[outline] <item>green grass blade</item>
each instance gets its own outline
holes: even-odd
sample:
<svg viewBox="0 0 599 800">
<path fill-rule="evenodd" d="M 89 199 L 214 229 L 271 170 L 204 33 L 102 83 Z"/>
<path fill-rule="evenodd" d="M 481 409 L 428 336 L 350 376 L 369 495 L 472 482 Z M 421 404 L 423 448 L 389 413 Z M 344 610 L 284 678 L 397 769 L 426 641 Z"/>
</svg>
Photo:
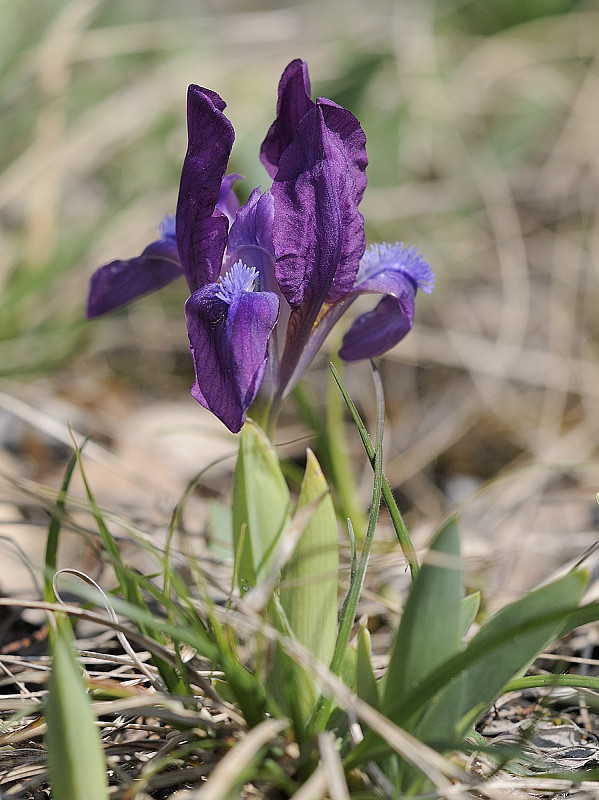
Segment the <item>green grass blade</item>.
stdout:
<svg viewBox="0 0 599 800">
<path fill-rule="evenodd" d="M 69 622 L 66 617 L 61 615 L 57 617 L 57 626 L 52 645 L 53 661 L 46 704 L 48 767 L 53 800 L 107 800 L 108 791 L 105 761 L 100 736 L 83 681 L 80 667 L 75 656 Z"/>
<path fill-rule="evenodd" d="M 351 631 L 355 617 L 358 602 L 364 581 L 379 512 L 383 479 L 382 466 L 382 446 L 384 419 L 384 398 L 380 376 L 373 362 L 371 362 L 377 400 L 377 424 L 374 466 L 374 482 L 371 507 L 366 535 L 363 542 L 360 558 L 352 583 L 341 612 L 338 638 L 335 652 L 331 665 L 331 669 L 335 674 L 339 674 L 339 669 L 346 649 L 348 645 Z M 362 423 L 363 432 L 368 436 Z"/>
<path fill-rule="evenodd" d="M 58 550 L 62 520 L 64 515 L 68 490 L 78 459 L 77 453 L 75 451 L 70 459 L 50 518 L 46 540 L 45 559 L 44 599 L 49 602 L 54 602 L 55 598 L 52 586 L 52 578 L 57 569 Z M 79 449 L 82 451 L 87 439 Z"/>
<path fill-rule="evenodd" d="M 412 579 L 414 579 L 419 570 L 419 566 L 415 550 L 408 530 L 393 496 L 387 479 L 383 476 L 382 481 L 382 496 L 386 505 L 400 545 L 409 566 Z M 375 458 L 376 452 L 371 442 L 366 429 L 357 409 L 350 396 L 340 376 L 332 361 L 329 366 L 346 403 L 352 417 L 358 429 L 362 442 L 373 469 L 375 468 Z"/>
<path fill-rule="evenodd" d="M 362 506 L 356 481 L 354 464 L 349 456 L 349 449 L 347 439 L 347 429 L 344 416 L 344 400 L 332 375 L 329 374 L 327 384 L 326 415 L 326 440 L 330 461 L 332 478 L 342 519 L 350 518 L 354 530 L 359 532 L 360 538 L 367 527 L 367 516 Z M 341 366 L 341 360 L 336 356 L 334 362 L 339 372 Z"/>
<path fill-rule="evenodd" d="M 145 648 L 152 654 L 155 663 L 163 663 L 170 667 L 162 657 L 156 656 L 156 652 L 164 651 L 164 646 L 157 643 L 157 638 L 144 635 L 141 631 L 151 626 L 158 632 L 171 640 L 177 645 L 187 644 L 212 664 L 215 669 L 223 668 L 228 686 L 239 704 L 242 713 L 250 726 L 257 724 L 265 717 L 267 706 L 263 689 L 258 678 L 244 666 L 235 650 L 234 639 L 234 631 L 217 620 L 208 609 L 207 615 L 211 626 L 211 636 L 208 635 L 203 625 L 197 625 L 197 613 L 195 609 L 189 609 L 182 603 L 176 623 L 157 617 L 151 612 L 118 597 L 110 597 L 110 604 L 116 613 L 135 623 L 140 633 L 125 631 L 127 636 L 142 643 Z M 101 602 L 97 592 L 86 585 L 70 587 L 73 592 L 83 599 L 95 603 Z"/>
<path fill-rule="evenodd" d="M 86 474 L 83 464 L 81 450 L 73 439 L 77 462 L 88 499 L 108 560 L 112 565 L 121 591 L 126 601 L 140 609 L 147 610 L 147 606 L 140 587 L 140 577 L 124 563 L 117 545 L 105 521 L 101 510 L 97 503 Z M 156 658 L 155 663 L 164 682 L 170 691 L 176 694 L 185 694 L 187 690 L 185 684 L 170 665 Z M 160 633 L 152 623 L 139 629 L 146 635 L 161 642 Z"/>
<path fill-rule="evenodd" d="M 143 607 L 145 605 L 138 586 L 130 577 L 126 569 L 117 545 L 108 527 L 88 481 L 83 462 L 81 450 L 74 441 L 75 454 L 93 516 L 99 531 L 101 540 L 109 560 L 113 567 L 121 591 L 126 599 Z"/>
<path fill-rule="evenodd" d="M 561 674 L 542 674 L 521 677 L 508 682 L 505 687 L 505 692 L 518 692 L 533 688 L 562 687 L 586 689 L 595 693 L 599 692 L 599 676 Z M 599 702 L 596 696 L 588 703 L 595 711 L 599 706 Z"/>
</svg>

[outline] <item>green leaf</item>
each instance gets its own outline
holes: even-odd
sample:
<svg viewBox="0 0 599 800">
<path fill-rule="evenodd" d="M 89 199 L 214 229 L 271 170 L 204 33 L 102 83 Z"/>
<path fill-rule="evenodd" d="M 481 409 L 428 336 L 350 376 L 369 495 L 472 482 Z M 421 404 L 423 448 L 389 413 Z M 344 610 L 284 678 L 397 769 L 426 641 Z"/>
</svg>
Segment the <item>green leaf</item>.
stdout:
<svg viewBox="0 0 599 800">
<path fill-rule="evenodd" d="M 264 432 L 253 422 L 247 421 L 241 431 L 239 453 L 234 478 L 233 501 L 233 530 L 236 559 L 236 572 L 240 588 L 244 592 L 261 581 L 268 573 L 273 560 L 277 541 L 288 520 L 290 502 L 288 489 L 275 450 Z"/>
<path fill-rule="evenodd" d="M 344 653 L 339 673 L 341 680 L 353 691 L 357 693 L 357 665 L 358 653 L 357 640 L 350 642 Z"/>
<path fill-rule="evenodd" d="M 463 592 L 458 528 L 455 519 L 451 520 L 440 529 L 433 540 L 427 557 L 411 587 L 391 650 L 390 660 L 381 707 L 385 714 L 397 697 L 406 694 L 437 666 L 460 650 L 460 615 Z M 405 725 L 405 720 L 395 719 L 398 724 Z"/>
<path fill-rule="evenodd" d="M 394 721 L 409 719 L 433 702 L 446 706 L 454 683 L 462 683 L 462 716 L 458 729 L 462 735 L 468 732 L 475 721 L 517 676 L 521 675 L 535 658 L 558 636 L 568 630 L 599 619 L 599 603 L 576 609 L 586 588 L 588 577 L 582 570 L 569 574 L 532 592 L 498 612 L 468 644 L 465 649 L 437 667 L 406 695 L 398 694 L 385 709 L 385 714 Z M 389 752 L 389 746 L 373 735 L 367 734 L 363 742 L 358 745 L 346 760 L 349 769 Z M 439 747 L 451 745 L 450 741 L 438 742 Z"/>
<path fill-rule="evenodd" d="M 209 500 L 207 504 L 209 532 L 207 539 L 207 544 L 212 555 L 216 558 L 220 560 L 230 559 L 233 555 L 232 530 L 232 517 L 230 507 L 216 500 Z"/>
<path fill-rule="evenodd" d="M 269 700 L 274 701 L 278 710 L 278 716 L 286 717 L 291 720 L 293 727 L 296 741 L 301 744 L 307 740 L 308 736 L 306 723 L 310 713 L 318 697 L 317 687 L 311 674 L 294 660 L 284 649 L 280 643 L 276 641 L 272 661 L 272 666 L 266 684 Z"/>
<path fill-rule="evenodd" d="M 53 641 L 53 661 L 46 704 L 48 767 L 53 800 L 107 800 L 108 792 L 105 762 L 99 730 L 96 724 L 73 647 L 70 626 L 65 616 L 58 616 L 56 634 Z"/>
<path fill-rule="evenodd" d="M 284 624 L 279 621 L 279 627 L 286 627 L 289 634 L 295 638 L 325 665 L 329 666 L 334 653 L 337 633 L 339 553 L 335 512 L 326 481 L 314 453 L 308 449 L 306 467 L 297 507 L 297 513 L 312 506 L 314 509 L 287 564 L 282 569 L 279 596 L 281 609 L 284 615 Z M 271 676 L 271 685 L 277 701 L 293 721 L 298 741 L 303 739 L 306 723 L 316 704 L 319 692 L 311 674 L 289 657 L 282 649 L 278 647 Z"/>
<path fill-rule="evenodd" d="M 480 607 L 481 596 L 479 591 L 475 591 L 462 599 L 460 610 L 460 631 L 461 637 L 465 636 L 475 619 Z"/>
<path fill-rule="evenodd" d="M 546 623 L 524 630 L 509 641 L 500 643 L 506 630 L 561 611 L 568 615 L 581 598 L 587 585 L 587 576 L 585 572 L 579 571 L 539 588 L 501 610 L 484 625 L 468 644 L 466 651 L 474 656 L 473 662 L 465 672 L 465 684 L 462 728 L 464 732 L 500 693 L 507 682 L 521 675 L 538 655 L 560 634 L 564 620 L 549 619 Z M 475 655 L 487 651 L 486 655 L 481 657 Z"/>
<path fill-rule="evenodd" d="M 411 587 L 392 648 L 381 709 L 385 713 L 398 695 L 405 695 L 438 666 L 461 650 L 461 635 L 460 618 L 463 599 L 463 588 L 459 532 L 455 519 L 450 519 L 436 534 L 425 559 Z M 394 717 L 393 721 L 425 742 L 440 738 L 452 743 L 457 741 L 456 729 L 461 716 L 462 698 L 462 681 L 457 679 L 451 686 L 451 691 L 419 708 L 416 714 Z M 404 789 L 420 779 L 414 768 L 403 764 L 398 777 Z"/>
<path fill-rule="evenodd" d="M 357 693 L 358 675 L 358 641 L 356 637 L 349 644 L 344 653 L 339 672 L 339 676 L 345 685 L 349 687 L 351 691 Z M 349 727 L 349 719 L 346 711 L 331 701 L 327 719 L 327 729 L 335 732 L 339 741 L 350 742 Z"/>
<path fill-rule="evenodd" d="M 335 511 L 326 481 L 314 453 L 308 449 L 306 468 L 297 507 L 298 511 L 317 500 L 318 505 L 304 529 L 292 556 L 282 571 L 281 577 L 280 600 L 290 628 L 295 637 L 320 661 L 328 667 L 333 656 L 337 631 L 339 552 Z"/>
<path fill-rule="evenodd" d="M 361 626 L 358 632 L 357 661 L 357 693 L 360 698 L 376 709 L 379 705 L 379 699 L 378 686 L 374 674 L 371 661 L 371 642 L 369 630 L 365 626 Z"/>
</svg>

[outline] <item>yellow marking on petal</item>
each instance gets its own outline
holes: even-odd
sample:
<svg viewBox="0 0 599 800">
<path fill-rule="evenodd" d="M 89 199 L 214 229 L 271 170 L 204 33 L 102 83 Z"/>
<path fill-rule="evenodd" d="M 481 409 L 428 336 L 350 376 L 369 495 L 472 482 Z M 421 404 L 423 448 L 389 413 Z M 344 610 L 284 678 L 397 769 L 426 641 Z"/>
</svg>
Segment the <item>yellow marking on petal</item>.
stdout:
<svg viewBox="0 0 599 800">
<path fill-rule="evenodd" d="M 324 303 L 323 304 L 312 327 L 312 332 L 316 328 L 327 311 L 331 308 L 332 304 Z"/>
</svg>

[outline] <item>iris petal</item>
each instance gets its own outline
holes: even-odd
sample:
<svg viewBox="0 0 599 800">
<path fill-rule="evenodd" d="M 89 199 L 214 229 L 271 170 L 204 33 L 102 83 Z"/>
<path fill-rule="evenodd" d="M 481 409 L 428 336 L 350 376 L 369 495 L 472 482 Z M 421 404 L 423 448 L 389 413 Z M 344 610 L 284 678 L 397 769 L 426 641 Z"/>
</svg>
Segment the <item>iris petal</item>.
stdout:
<svg viewBox="0 0 599 800">
<path fill-rule="evenodd" d="M 147 246 L 139 257 L 127 260 L 116 260 L 100 267 L 93 275 L 90 282 L 87 310 L 87 318 L 94 318 L 114 310 L 145 294 L 160 289 L 181 275 L 182 271 L 174 236 L 167 235 Z"/>
<path fill-rule="evenodd" d="M 260 159 L 271 177 L 275 176 L 278 168 L 281 155 L 293 139 L 299 123 L 302 118 L 315 104 L 310 97 L 310 83 L 307 66 L 303 61 L 296 59 L 286 67 L 279 82 L 277 109 L 277 116 L 270 128 L 261 147 Z"/>
<path fill-rule="evenodd" d="M 246 411 L 254 400 L 262 382 L 266 368 L 269 338 L 276 323 L 278 311 L 278 298 L 270 292 L 239 291 L 228 295 L 229 302 L 223 299 L 222 284 L 214 283 L 200 288 L 188 299 L 185 308 L 189 338 L 196 376 L 192 394 L 198 402 L 211 411 L 233 432 L 238 432 L 244 423 Z"/>
<path fill-rule="evenodd" d="M 177 242 L 183 271 L 192 292 L 201 286 L 216 281 L 219 275 L 227 236 L 228 222 L 226 215 L 216 208 L 224 176 L 234 139 L 233 127 L 223 112 L 225 104 L 218 94 L 191 84 L 188 91 L 188 147 L 182 170 L 176 216 Z"/>
<path fill-rule="evenodd" d="M 349 361 L 375 357 L 385 352 L 398 343 L 411 329 L 413 324 L 415 295 L 418 288 L 426 292 L 433 291 L 434 277 L 431 269 L 417 249 L 396 243 L 375 245 L 367 250 L 361 262 L 354 288 L 350 296 L 354 297 L 364 293 L 379 293 L 385 295 L 374 310 L 359 317 L 345 334 L 339 354 L 344 360 Z"/>
<path fill-rule="evenodd" d="M 397 284 L 401 293 L 404 279 L 409 279 L 420 289 L 428 294 L 432 291 L 434 284 L 434 275 L 430 267 L 416 247 L 406 246 L 399 241 L 392 244 L 385 243 L 371 245 L 365 252 L 361 260 L 359 269 L 356 277 L 354 289 L 361 292 L 370 292 L 393 293 L 394 288 Z"/>
<path fill-rule="evenodd" d="M 225 176 L 222 182 L 216 207 L 220 211 L 228 218 L 229 224 L 232 224 L 240 204 L 236 195 L 233 189 L 233 184 L 244 176 L 234 173 Z"/>
<path fill-rule="evenodd" d="M 338 355 L 345 361 L 353 361 L 375 357 L 383 354 L 400 341 L 412 329 L 414 314 L 414 306 L 415 288 L 407 288 L 404 295 L 399 299 L 388 295 L 382 299 L 373 311 L 368 312 L 358 317 L 344 336 Z"/>
<path fill-rule="evenodd" d="M 281 358 L 279 391 L 283 396 L 310 337 L 313 326 L 324 303 L 335 303 L 351 292 L 365 244 L 363 219 L 357 208 L 364 190 L 366 164 L 365 137 L 356 119 L 347 111 L 333 104 L 320 102 L 302 118 L 293 140 L 281 157 L 279 168 L 271 189 L 275 203 L 274 247 L 277 258 L 276 277 L 282 293 L 292 309 L 287 327 L 285 348 Z"/>
<path fill-rule="evenodd" d="M 346 110 L 328 103 L 320 103 L 303 117 L 292 142 L 283 154 L 271 191 L 275 200 L 275 220 L 274 242 L 277 259 L 277 277 L 283 293 L 293 309 L 303 305 L 315 318 L 323 302 L 333 303 L 351 290 L 365 245 L 363 219 L 357 208 L 364 192 L 366 163 L 365 137 L 356 119 Z"/>
<path fill-rule="evenodd" d="M 261 194 L 260 188 L 255 188 L 246 202 L 238 211 L 229 233 L 227 245 L 227 257 L 236 261 L 239 257 L 235 252 L 250 247 L 259 248 L 274 257 L 273 235 L 274 215 L 274 201 L 270 193 Z"/>
</svg>

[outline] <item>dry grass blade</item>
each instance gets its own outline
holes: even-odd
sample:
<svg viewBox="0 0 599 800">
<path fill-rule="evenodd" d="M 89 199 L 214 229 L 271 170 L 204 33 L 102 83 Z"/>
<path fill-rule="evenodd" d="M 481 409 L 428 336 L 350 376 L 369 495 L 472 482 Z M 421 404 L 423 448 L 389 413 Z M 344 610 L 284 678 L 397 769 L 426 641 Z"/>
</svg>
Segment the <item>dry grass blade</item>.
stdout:
<svg viewBox="0 0 599 800">
<path fill-rule="evenodd" d="M 190 710 L 184 707 L 180 702 L 165 694 L 143 692 L 145 696 L 134 696 L 113 700 L 105 700 L 92 703 L 92 709 L 97 716 L 120 716 L 124 714 L 137 717 L 146 717 L 162 721 L 166 725 L 178 725 L 191 728 L 198 723 L 198 710 Z M 47 726 L 40 718 L 19 729 L 8 731 L 0 736 L 0 746 L 13 746 L 24 741 L 32 741 L 46 734 Z M 206 727 L 216 729 L 216 725 L 211 723 L 209 719 L 202 718 L 202 725 Z M 93 682 L 94 688 L 107 688 L 100 682 Z M 17 703 L 12 703 L 10 711 L 17 707 Z M 31 703 L 28 707 L 33 708 L 35 704 Z M 24 706 L 23 711 L 28 710 Z"/>
<path fill-rule="evenodd" d="M 321 763 L 310 776 L 292 796 L 289 800 L 321 800 L 326 794 L 328 790 L 329 784 L 326 771 L 322 763 Z"/>
<path fill-rule="evenodd" d="M 85 440 L 85 436 L 72 428 L 70 424 L 61 421 L 34 406 L 4 392 L 0 391 L 0 408 L 15 418 L 24 422 L 42 434 L 71 449 L 74 441 L 79 448 Z M 154 483 L 152 473 L 135 468 L 128 467 L 117 457 L 107 449 L 94 441 L 88 441 L 85 447 L 86 458 L 91 459 L 111 470 L 117 478 L 122 478 L 138 485 L 145 486 L 161 493 L 165 491 L 176 493 L 179 489 L 176 481 L 168 480 L 167 486 L 158 482 Z"/>
<path fill-rule="evenodd" d="M 233 708 L 230 715 L 224 705 L 214 704 L 200 692 L 195 697 L 182 699 L 154 690 L 129 658 L 105 656 L 104 662 L 99 652 L 84 653 L 81 659 L 89 675 L 88 686 L 98 696 L 118 699 L 96 699 L 91 706 L 99 720 L 104 752 L 113 789 L 111 797 L 127 797 L 133 784 L 136 788 L 136 796 L 148 796 L 156 792 L 198 785 L 220 759 L 232 740 L 245 735 L 243 721 Z M 46 656 L 7 656 L 17 675 L 12 684 L 31 683 L 42 690 L 22 695 L 6 696 L 0 709 L 2 716 L 0 743 L 6 752 L 0 752 L 0 796 L 22 800 L 47 788 L 46 751 L 40 740 L 48 732 L 40 709 L 51 663 Z M 110 643 L 103 632 L 97 635 L 98 646 L 114 647 L 118 641 L 115 636 Z M 103 624 L 110 629 L 117 624 L 104 618 Z M 81 618 L 73 607 L 64 609 Z M 90 662 L 102 662 L 94 669 L 90 668 Z M 46 604 L 45 610 L 50 611 L 53 604 Z M 165 658 L 174 658 L 165 650 Z M 5 657 L 0 656 L 0 667 Z"/>
<path fill-rule="evenodd" d="M 479 790 L 492 800 L 518 800 L 540 795 L 549 796 L 559 795 L 564 797 L 599 798 L 599 787 L 596 781 L 582 781 L 578 782 L 565 779 L 502 776 L 488 780 L 480 785 Z"/>
<path fill-rule="evenodd" d="M 198 790 L 183 791 L 176 794 L 173 800 L 221 800 L 229 795 L 232 789 L 241 781 L 245 772 L 262 748 L 276 737 L 289 723 L 285 720 L 277 720 L 271 719 L 264 721 L 251 730 L 216 766 L 210 776 L 210 780 Z"/>
<path fill-rule="evenodd" d="M 595 360 L 565 356 L 539 348 L 529 347 L 517 347 L 510 343 L 497 344 L 485 336 L 455 331 L 438 330 L 422 325 L 415 326 L 414 334 L 403 342 L 401 347 L 389 353 L 388 358 L 401 362 L 418 363 L 426 362 L 432 364 L 463 368 L 477 375 L 508 380 L 537 388 L 564 390 L 563 376 L 566 371 L 571 377 L 567 385 L 568 390 L 573 392 L 580 391 L 596 399 L 599 395 L 599 368 Z"/>
<path fill-rule="evenodd" d="M 318 744 L 324 771 L 325 771 L 329 794 L 331 800 L 349 800 L 350 797 L 346 782 L 341 759 L 333 733 L 329 732 L 324 732 L 318 736 Z"/>
<path fill-rule="evenodd" d="M 104 607 L 111 622 L 118 623 L 118 619 L 114 611 L 110 605 L 106 594 L 96 581 L 82 571 L 71 568 L 64 568 L 57 571 L 52 579 L 52 584 L 55 597 L 58 603 L 62 605 L 66 605 L 62 599 L 57 588 L 57 580 L 62 575 L 68 575 L 78 577 L 89 586 L 93 587 L 104 601 Z M 117 631 L 117 637 L 123 649 L 140 672 L 149 680 L 150 684 L 159 690 L 164 688 L 157 676 L 142 663 L 124 635 L 119 631 Z"/>
</svg>

